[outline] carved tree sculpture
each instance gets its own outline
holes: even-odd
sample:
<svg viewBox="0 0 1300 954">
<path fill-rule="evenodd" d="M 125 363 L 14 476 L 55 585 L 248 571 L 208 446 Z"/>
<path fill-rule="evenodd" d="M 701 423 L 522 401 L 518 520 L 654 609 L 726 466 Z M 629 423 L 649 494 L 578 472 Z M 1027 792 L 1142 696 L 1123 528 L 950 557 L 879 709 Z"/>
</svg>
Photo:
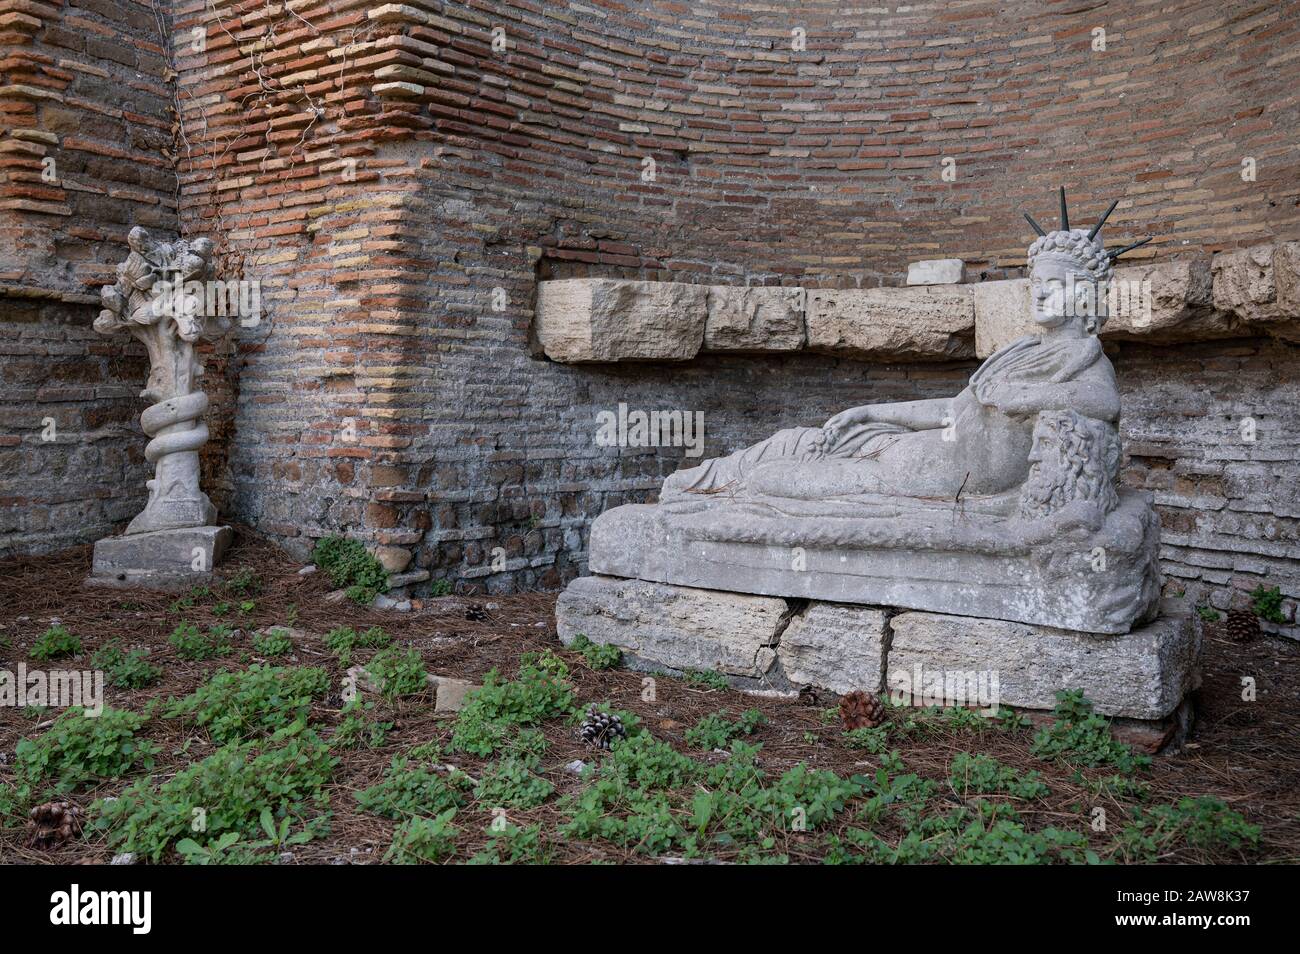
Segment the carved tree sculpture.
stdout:
<svg viewBox="0 0 1300 954">
<path fill-rule="evenodd" d="M 154 477 L 146 483 L 151 493 L 144 510 L 131 521 L 126 534 L 210 525 L 215 519 L 216 509 L 199 487 L 199 450 L 210 436 L 203 418 L 209 403 L 207 395 L 196 387 L 203 370 L 193 351 L 199 338 L 217 338 L 230 328 L 229 318 L 204 316 L 204 293 L 192 294 L 193 284 L 207 279 L 214 244 L 207 238 L 169 243 L 157 240 L 139 226 L 129 233 L 130 256 L 117 268 L 117 284 L 102 287 L 101 297 L 104 309 L 94 323 L 95 330 L 106 335 L 125 328 L 146 347 L 152 367 L 142 396 L 153 402 L 141 415 L 141 426 L 150 439 L 145 451 L 146 459 L 155 466 Z"/>
</svg>

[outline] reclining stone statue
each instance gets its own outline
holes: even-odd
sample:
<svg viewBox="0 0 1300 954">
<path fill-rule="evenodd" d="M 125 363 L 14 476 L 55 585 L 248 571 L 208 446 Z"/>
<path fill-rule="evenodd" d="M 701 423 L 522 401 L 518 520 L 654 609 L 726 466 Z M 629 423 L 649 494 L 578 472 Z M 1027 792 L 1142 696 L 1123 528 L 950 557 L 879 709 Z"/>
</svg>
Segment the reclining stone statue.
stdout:
<svg viewBox="0 0 1300 954">
<path fill-rule="evenodd" d="M 1093 229 L 1070 229 L 1062 191 L 1062 229 L 1046 233 L 1029 219 L 1040 236 L 1029 249 L 1032 313 L 1041 333 L 1019 339 L 991 356 L 955 398 L 860 406 L 835 414 L 821 427 L 790 428 L 728 456 L 677 472 L 665 480 L 659 504 L 622 506 L 600 516 L 591 528 L 590 567 L 596 573 L 731 591 L 876 604 L 1027 622 L 1100 633 L 1119 633 L 1152 616 L 1159 596 L 1158 523 L 1148 495 L 1118 487 L 1120 402 L 1115 373 L 1096 336 L 1107 317 L 1107 290 L 1115 257 L 1141 243 L 1107 251 L 1098 235 L 1114 204 Z"/>
</svg>

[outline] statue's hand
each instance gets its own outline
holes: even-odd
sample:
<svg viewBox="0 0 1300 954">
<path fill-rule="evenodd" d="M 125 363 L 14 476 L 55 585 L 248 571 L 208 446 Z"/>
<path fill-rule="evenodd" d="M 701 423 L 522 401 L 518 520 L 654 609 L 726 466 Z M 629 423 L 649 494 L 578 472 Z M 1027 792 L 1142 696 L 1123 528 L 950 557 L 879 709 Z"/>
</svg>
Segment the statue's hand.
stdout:
<svg viewBox="0 0 1300 954">
<path fill-rule="evenodd" d="M 859 424 L 867 422 L 869 418 L 869 407 L 857 407 L 840 412 L 828 420 L 824 426 L 827 431 L 838 431 Z"/>
<path fill-rule="evenodd" d="M 828 451 L 835 446 L 844 430 L 869 420 L 869 407 L 859 407 L 845 410 L 835 415 L 827 421 L 823 428 L 825 436 L 824 451 Z"/>
</svg>

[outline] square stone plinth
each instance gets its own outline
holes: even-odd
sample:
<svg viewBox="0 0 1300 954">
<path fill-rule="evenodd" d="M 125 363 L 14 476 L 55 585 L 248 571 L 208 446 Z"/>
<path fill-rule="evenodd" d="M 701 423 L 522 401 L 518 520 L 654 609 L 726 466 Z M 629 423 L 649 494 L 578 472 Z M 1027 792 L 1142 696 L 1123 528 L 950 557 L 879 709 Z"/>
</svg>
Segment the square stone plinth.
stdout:
<svg viewBox="0 0 1300 954">
<path fill-rule="evenodd" d="M 1081 690 L 1100 714 L 1154 721 L 1169 716 L 1199 683 L 1200 626 L 1194 616 L 1176 611 L 1123 635 L 1097 635 L 1013 622 L 920 612 L 903 612 L 891 618 L 886 684 L 890 693 L 920 693 L 940 678 L 957 686 L 963 673 L 995 676 L 997 704 L 1039 710 L 1054 708 L 1058 690 Z"/>
<path fill-rule="evenodd" d="M 177 590 L 204 584 L 212 579 L 212 572 L 234 537 L 229 526 L 203 526 L 150 532 L 103 538 L 95 543 L 92 574 L 86 581 L 88 585 L 109 587 Z"/>
</svg>

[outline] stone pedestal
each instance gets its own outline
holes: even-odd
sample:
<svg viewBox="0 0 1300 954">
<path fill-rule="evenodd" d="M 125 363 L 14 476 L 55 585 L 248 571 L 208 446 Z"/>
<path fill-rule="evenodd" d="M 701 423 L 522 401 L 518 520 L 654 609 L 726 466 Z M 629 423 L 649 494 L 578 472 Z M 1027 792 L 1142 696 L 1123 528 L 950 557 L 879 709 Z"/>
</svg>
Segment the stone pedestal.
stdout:
<svg viewBox="0 0 1300 954">
<path fill-rule="evenodd" d="M 888 693 L 917 705 L 996 705 L 1043 712 L 1054 708 L 1058 690 L 1082 690 L 1100 714 L 1151 725 L 1175 717 L 1188 694 L 1200 684 L 1201 624 L 1186 606 L 1167 600 L 1156 619 L 1125 634 L 1104 635 L 1008 621 L 822 601 L 751 595 L 606 576 L 590 576 L 574 580 L 556 603 L 557 626 L 561 642 L 569 645 L 580 632 L 595 642 L 619 645 L 633 667 L 678 672 L 689 669 L 714 669 L 738 686 L 789 689 L 813 686 L 841 694 L 857 689 Z"/>
<path fill-rule="evenodd" d="M 201 526 L 102 538 L 95 544 L 92 574 L 86 581 L 87 585 L 111 587 L 180 590 L 210 582 L 214 569 L 233 539 L 233 532 L 229 526 Z"/>
<path fill-rule="evenodd" d="M 854 503 L 838 503 L 842 516 L 829 515 L 823 503 L 812 517 L 800 514 L 801 503 L 754 497 L 732 501 L 721 495 L 683 504 L 621 506 L 601 514 L 592 524 L 589 562 L 592 573 L 736 593 L 954 613 L 1090 632 L 1122 634 L 1152 618 L 1159 597 L 1158 522 L 1147 495 L 1124 488 L 1102 527 L 1028 537 L 1000 516 L 964 509 L 947 500 L 929 505 L 920 500 L 866 511 Z"/>
</svg>

